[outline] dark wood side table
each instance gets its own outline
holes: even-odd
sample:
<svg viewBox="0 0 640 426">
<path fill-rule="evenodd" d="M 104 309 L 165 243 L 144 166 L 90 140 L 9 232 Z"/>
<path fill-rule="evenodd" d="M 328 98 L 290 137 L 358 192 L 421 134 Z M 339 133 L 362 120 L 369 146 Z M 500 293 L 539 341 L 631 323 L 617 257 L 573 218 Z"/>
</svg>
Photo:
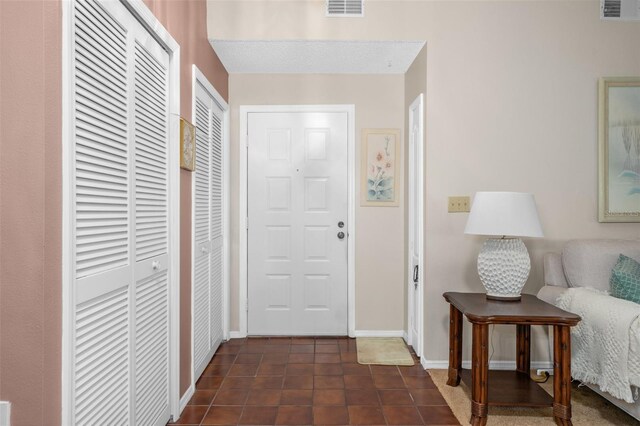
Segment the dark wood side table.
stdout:
<svg viewBox="0 0 640 426">
<path fill-rule="evenodd" d="M 570 369 L 571 355 L 570 327 L 575 325 L 581 320 L 579 316 L 562 310 L 531 295 L 523 294 L 520 302 L 488 300 L 484 293 L 465 293 L 447 292 L 442 295 L 450 305 L 450 329 L 448 385 L 456 387 L 462 379 L 472 389 L 472 415 L 470 421 L 472 425 L 486 425 L 489 406 L 520 406 L 537 407 L 552 406 L 555 422 L 559 425 L 571 425 L 571 373 Z M 552 398 L 540 386 L 530 379 L 530 345 L 531 325 L 552 325 L 554 332 L 554 394 Z M 489 345 L 488 329 L 490 324 L 509 324 L 516 325 L 516 371 L 489 371 L 488 349 Z M 463 313 L 472 324 L 472 360 L 471 371 L 462 369 L 462 317 Z"/>
</svg>

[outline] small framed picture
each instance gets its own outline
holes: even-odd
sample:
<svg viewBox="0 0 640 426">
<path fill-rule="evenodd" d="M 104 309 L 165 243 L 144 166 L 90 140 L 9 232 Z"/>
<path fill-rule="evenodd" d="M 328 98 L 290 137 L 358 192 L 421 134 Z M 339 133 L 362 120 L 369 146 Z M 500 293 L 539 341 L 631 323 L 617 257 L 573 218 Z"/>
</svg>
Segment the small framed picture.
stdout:
<svg viewBox="0 0 640 426">
<path fill-rule="evenodd" d="M 599 82 L 599 207 L 599 222 L 640 222 L 640 76 L 631 78 L 602 78 Z"/>
<path fill-rule="evenodd" d="M 363 129 L 361 152 L 362 161 L 361 180 L 361 206 L 391 207 L 399 205 L 399 182 L 401 178 L 400 135 L 399 129 Z"/>
<path fill-rule="evenodd" d="M 181 118 L 180 121 L 180 167 L 186 170 L 193 171 L 195 170 L 195 145 L 196 141 L 195 136 L 195 127 L 185 119 Z"/>
</svg>

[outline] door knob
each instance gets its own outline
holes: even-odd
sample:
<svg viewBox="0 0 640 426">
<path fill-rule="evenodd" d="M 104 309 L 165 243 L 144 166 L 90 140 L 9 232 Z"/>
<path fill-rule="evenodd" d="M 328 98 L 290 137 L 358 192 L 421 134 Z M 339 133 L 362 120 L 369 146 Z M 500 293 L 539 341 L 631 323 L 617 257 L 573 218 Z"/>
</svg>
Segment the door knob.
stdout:
<svg viewBox="0 0 640 426">
<path fill-rule="evenodd" d="M 160 265 L 159 261 L 153 261 L 151 265 L 153 270 L 156 271 L 160 268 Z"/>
<path fill-rule="evenodd" d="M 340 240 L 344 239 L 345 235 L 344 232 L 340 231 L 341 232 L 338 232 L 337 236 Z"/>
<path fill-rule="evenodd" d="M 344 226 L 344 222 L 343 221 L 339 221 L 338 223 L 338 227 L 341 228 L 345 227 Z"/>
</svg>

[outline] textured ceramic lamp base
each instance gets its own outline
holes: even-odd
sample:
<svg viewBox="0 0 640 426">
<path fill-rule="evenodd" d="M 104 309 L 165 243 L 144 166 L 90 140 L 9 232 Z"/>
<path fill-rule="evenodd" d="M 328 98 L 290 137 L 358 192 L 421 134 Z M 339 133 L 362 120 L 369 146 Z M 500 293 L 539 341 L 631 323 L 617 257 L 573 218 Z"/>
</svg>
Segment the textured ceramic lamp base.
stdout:
<svg viewBox="0 0 640 426">
<path fill-rule="evenodd" d="M 486 290 L 488 299 L 518 301 L 521 297 L 521 292 L 529 275 L 530 269 L 530 258 L 525 245 L 519 238 L 504 238 L 500 239 L 489 239 L 485 241 L 478 257 L 478 272 L 481 280 Z"/>
</svg>

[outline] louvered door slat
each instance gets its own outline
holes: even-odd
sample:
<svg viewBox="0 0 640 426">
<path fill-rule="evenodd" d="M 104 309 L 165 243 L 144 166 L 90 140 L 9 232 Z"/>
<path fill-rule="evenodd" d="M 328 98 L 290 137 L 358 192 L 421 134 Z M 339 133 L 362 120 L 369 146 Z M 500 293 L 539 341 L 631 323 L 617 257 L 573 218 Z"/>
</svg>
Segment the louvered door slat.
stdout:
<svg viewBox="0 0 640 426">
<path fill-rule="evenodd" d="M 102 178 L 92 178 L 89 174 L 85 174 L 84 178 L 84 182 L 76 184 L 76 188 L 79 190 L 85 190 L 92 189 L 110 191 L 114 191 L 118 194 L 127 189 L 126 181 L 109 180 Z"/>
</svg>

